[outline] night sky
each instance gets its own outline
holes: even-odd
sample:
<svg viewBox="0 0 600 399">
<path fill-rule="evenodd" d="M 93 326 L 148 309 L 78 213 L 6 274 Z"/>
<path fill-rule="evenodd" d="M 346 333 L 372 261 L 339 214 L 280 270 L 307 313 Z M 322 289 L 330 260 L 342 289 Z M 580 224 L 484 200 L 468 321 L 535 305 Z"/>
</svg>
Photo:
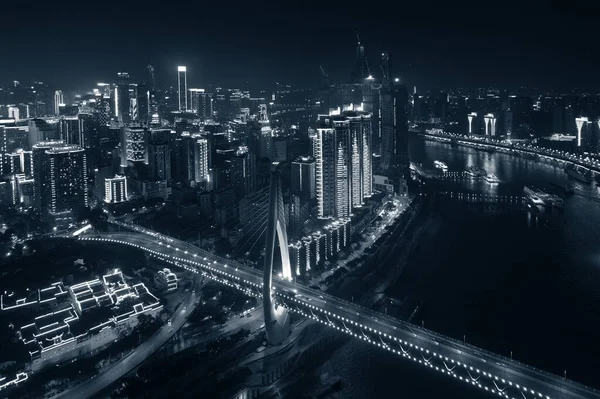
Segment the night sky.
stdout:
<svg viewBox="0 0 600 399">
<path fill-rule="evenodd" d="M 238 3 L 233 1 L 153 2 L 72 1 L 62 0 L 41 5 L 17 2 L 2 6 L 0 35 L 4 48 L 0 64 L 0 84 L 5 85 L 14 80 L 39 80 L 68 89 L 88 87 L 97 81 L 115 81 L 116 71 L 128 71 L 134 80 L 144 80 L 145 65 L 152 63 L 157 69 L 159 85 L 175 80 L 177 64 L 188 65 L 188 85 L 202 87 L 212 84 L 253 88 L 276 81 L 294 85 L 315 86 L 320 80 L 319 65 L 323 65 L 335 81 L 346 81 L 352 67 L 356 40 L 355 31 L 359 32 L 373 71 L 379 68 L 377 56 L 383 49 L 393 52 L 395 70 L 410 84 L 424 88 L 472 86 L 518 87 L 522 85 L 561 90 L 573 88 L 594 92 L 600 85 L 600 52 L 597 47 L 600 19 L 594 16 L 593 2 L 568 1 L 549 7 L 547 2 L 529 0 L 515 1 L 441 2 L 436 7 L 425 1 L 383 3 L 364 1 L 364 7 L 349 1 L 335 5 L 306 1 L 261 3 L 257 1 Z"/>
</svg>

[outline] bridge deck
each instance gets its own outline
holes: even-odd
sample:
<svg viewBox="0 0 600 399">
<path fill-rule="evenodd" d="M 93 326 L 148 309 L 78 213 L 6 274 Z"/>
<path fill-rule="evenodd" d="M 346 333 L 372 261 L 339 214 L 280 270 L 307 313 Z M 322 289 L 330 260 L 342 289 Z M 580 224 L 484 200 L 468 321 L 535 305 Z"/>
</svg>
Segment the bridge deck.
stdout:
<svg viewBox="0 0 600 399">
<path fill-rule="evenodd" d="M 380 313 L 309 288 L 279 279 L 274 279 L 274 290 L 281 304 L 292 311 L 300 313 L 378 347 L 392 352 L 423 366 L 505 398 L 539 398 L 552 399 L 575 398 L 600 398 L 600 394 L 591 388 L 533 368 L 442 335 L 384 315 Z M 189 244 L 151 232 L 146 234 L 132 233 L 112 233 L 93 236 L 81 236 L 79 240 L 106 242 L 132 246 L 157 256 L 178 262 L 187 269 L 207 272 L 228 281 L 227 284 L 259 293 L 262 286 L 262 271 L 251 269 L 231 261 L 216 257 Z M 143 233 L 143 229 L 133 226 L 138 232 Z"/>
</svg>

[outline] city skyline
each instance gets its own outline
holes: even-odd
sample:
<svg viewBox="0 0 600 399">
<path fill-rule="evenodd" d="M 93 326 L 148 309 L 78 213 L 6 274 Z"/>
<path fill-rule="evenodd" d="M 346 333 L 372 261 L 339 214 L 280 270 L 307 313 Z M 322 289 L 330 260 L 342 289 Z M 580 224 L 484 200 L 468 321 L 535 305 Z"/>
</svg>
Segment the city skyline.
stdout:
<svg viewBox="0 0 600 399">
<path fill-rule="evenodd" d="M 305 397 L 361 399 L 365 397 L 482 398 L 599 399 L 600 349 L 589 336 L 600 327 L 597 292 L 600 285 L 600 94 L 591 10 L 580 4 L 446 2 L 442 4 L 194 3 L 89 4 L 65 2 L 35 6 L 19 3 L 7 10 L 0 33 L 10 46 L 0 72 L 0 394 L 7 397 L 65 399 L 167 397 Z"/>
<path fill-rule="evenodd" d="M 88 14 L 86 8 L 67 2 L 52 6 L 16 6 L 8 10 L 1 31 L 12 45 L 11 54 L 21 63 L 4 63 L 0 68 L 1 85 L 5 85 L 14 80 L 41 80 L 66 89 L 82 89 L 86 81 L 107 81 L 118 71 L 128 71 L 135 80 L 143 80 L 147 63 L 155 65 L 161 86 L 176 83 L 171 72 L 175 65 L 185 65 L 189 67 L 190 82 L 201 87 L 209 85 L 235 86 L 270 84 L 275 81 L 296 86 L 309 86 L 320 77 L 319 65 L 323 65 L 334 80 L 342 83 L 349 73 L 348 63 L 343 61 L 352 58 L 358 32 L 368 60 L 374 64 L 380 51 L 389 51 L 395 54 L 396 72 L 410 84 L 426 88 L 445 87 L 524 86 L 561 90 L 576 88 L 597 91 L 599 82 L 592 66 L 599 61 L 592 35 L 585 33 L 593 19 L 576 13 L 588 3 L 549 7 L 540 2 L 506 3 L 487 12 L 475 3 L 467 2 L 439 5 L 430 9 L 414 4 L 388 9 L 375 5 L 367 10 L 360 7 L 321 5 L 314 12 L 305 6 L 236 4 L 237 13 L 228 12 L 216 4 L 202 9 L 203 14 L 227 16 L 222 18 L 202 18 L 200 24 L 184 24 L 176 29 L 179 19 L 152 9 L 132 20 L 130 16 L 139 14 L 138 4 L 121 5 L 117 14 L 110 17 L 101 10 Z M 49 26 L 52 15 L 70 21 L 44 33 L 45 45 L 39 47 L 39 32 Z M 200 7 L 184 3 L 177 5 L 191 16 Z M 15 30 L 26 18 L 29 28 L 26 32 Z M 46 59 L 43 70 L 35 59 Z M 84 41 L 79 45 L 73 45 L 79 38 Z M 379 72 L 378 64 L 370 68 Z"/>
</svg>

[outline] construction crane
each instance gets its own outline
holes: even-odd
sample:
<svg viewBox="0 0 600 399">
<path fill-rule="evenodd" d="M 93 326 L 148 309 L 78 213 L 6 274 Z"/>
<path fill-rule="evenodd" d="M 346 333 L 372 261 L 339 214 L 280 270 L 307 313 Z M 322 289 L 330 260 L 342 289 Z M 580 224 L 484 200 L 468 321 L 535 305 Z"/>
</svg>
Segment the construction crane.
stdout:
<svg viewBox="0 0 600 399">
<path fill-rule="evenodd" d="M 320 65 L 320 70 L 324 80 L 326 87 L 328 87 L 330 86 L 329 82 L 329 78 L 328 75 L 324 69 L 322 65 Z"/>
</svg>

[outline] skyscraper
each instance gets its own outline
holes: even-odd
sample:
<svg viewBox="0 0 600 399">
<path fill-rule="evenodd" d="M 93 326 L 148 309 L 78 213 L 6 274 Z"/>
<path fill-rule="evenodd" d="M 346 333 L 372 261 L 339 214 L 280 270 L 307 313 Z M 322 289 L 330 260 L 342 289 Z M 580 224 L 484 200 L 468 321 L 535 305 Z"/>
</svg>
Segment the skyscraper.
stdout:
<svg viewBox="0 0 600 399">
<path fill-rule="evenodd" d="M 300 157 L 291 163 L 291 192 L 300 196 L 307 200 L 311 200 L 316 198 L 316 161 L 311 157 Z"/>
<path fill-rule="evenodd" d="M 240 199 L 256 191 L 256 163 L 255 154 L 251 152 L 240 152 L 231 158 L 231 171 L 230 169 L 231 183 L 233 184 L 237 199 Z"/>
<path fill-rule="evenodd" d="M 46 151 L 52 148 L 65 146 L 64 142 L 60 141 L 42 141 L 32 146 L 32 156 L 34 185 L 34 198 L 33 205 L 35 210 L 43 214 L 47 213 L 47 208 L 49 200 L 49 194 L 48 194 L 50 182 L 47 178 L 46 167 L 47 169 L 46 155 Z"/>
<path fill-rule="evenodd" d="M 168 135 L 155 135 L 153 134 L 148 145 L 148 175 L 151 180 L 166 180 L 168 183 L 171 179 L 171 154 L 168 139 Z"/>
<path fill-rule="evenodd" d="M 408 127 L 406 111 L 408 100 L 408 94 L 405 85 L 401 83 L 399 79 L 395 77 L 394 81 L 382 86 L 380 106 L 381 112 L 381 134 L 382 142 L 381 146 L 382 150 L 381 167 L 383 173 L 387 175 L 389 179 L 393 180 L 396 193 L 402 186 L 400 179 L 408 180 L 410 176 L 408 148 Z"/>
<path fill-rule="evenodd" d="M 178 66 L 178 106 L 180 112 L 184 112 L 188 110 L 188 100 L 187 79 L 187 74 L 186 70 L 187 70 L 186 66 Z"/>
<path fill-rule="evenodd" d="M 357 43 L 355 59 L 355 65 L 352 74 L 352 83 L 362 83 L 363 80 L 368 77 L 369 74 L 364 52 L 364 47 L 365 46 L 361 45 L 360 39 L 357 32 Z"/>
<path fill-rule="evenodd" d="M 154 69 L 153 65 L 147 65 L 147 83 L 148 91 L 149 113 L 149 118 L 153 118 L 154 115 L 158 116 L 158 105 L 156 95 L 156 85 Z"/>
<path fill-rule="evenodd" d="M 87 168 L 85 151 L 80 147 L 76 146 L 53 147 L 45 151 L 45 157 L 46 165 L 44 177 L 49 183 L 48 188 L 48 213 L 56 220 L 69 220 L 73 218 L 73 212 L 88 206 L 87 185 Z"/>
<path fill-rule="evenodd" d="M 147 138 L 146 129 L 142 128 L 126 127 L 121 127 L 121 167 L 127 167 L 128 162 L 146 162 L 147 160 L 146 156 L 147 148 Z"/>
<path fill-rule="evenodd" d="M 64 99 L 63 92 L 60 90 L 56 90 L 54 96 L 54 115 L 59 115 L 60 106 L 64 104 Z"/>
<path fill-rule="evenodd" d="M 208 150 L 209 152 L 208 140 L 203 138 L 199 138 L 194 141 L 193 154 L 194 164 L 193 162 L 194 170 L 194 179 L 196 183 L 205 182 L 209 180 L 209 166 L 208 161 L 209 157 Z"/>
<path fill-rule="evenodd" d="M 150 102 L 150 93 L 148 87 L 146 83 L 139 83 L 137 89 L 137 99 L 138 119 L 142 122 L 147 123 L 150 119 L 150 110 L 149 106 Z"/>
<path fill-rule="evenodd" d="M 325 122 L 316 130 L 316 134 L 314 140 L 314 153 L 316 161 L 315 167 L 316 179 L 316 193 L 319 218 L 331 218 L 335 216 L 335 209 L 336 183 L 335 179 L 336 173 L 336 166 L 335 162 L 336 158 L 335 131 L 329 124 Z"/>
<path fill-rule="evenodd" d="M 130 99 L 129 88 L 129 74 L 126 72 L 118 72 L 117 86 L 114 93 L 115 99 L 115 115 L 121 123 L 128 123 L 131 121 L 130 110 L 131 103 Z"/>
</svg>

